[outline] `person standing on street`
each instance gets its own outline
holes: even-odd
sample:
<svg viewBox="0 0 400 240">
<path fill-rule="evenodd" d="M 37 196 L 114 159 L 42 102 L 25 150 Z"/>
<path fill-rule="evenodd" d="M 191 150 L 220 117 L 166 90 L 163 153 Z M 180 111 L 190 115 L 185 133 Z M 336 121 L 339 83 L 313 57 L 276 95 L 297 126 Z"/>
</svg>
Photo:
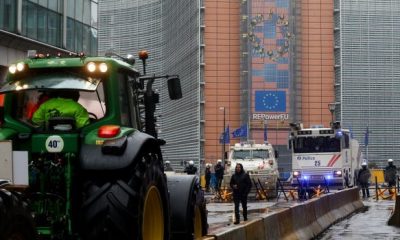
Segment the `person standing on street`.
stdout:
<svg viewBox="0 0 400 240">
<path fill-rule="evenodd" d="M 358 172 L 358 176 L 357 179 L 359 183 L 362 190 L 362 194 L 363 198 L 368 198 L 370 197 L 369 190 L 369 180 L 371 176 L 371 174 L 368 168 L 367 167 L 367 163 L 363 161 L 361 170 Z"/>
<path fill-rule="evenodd" d="M 164 170 L 167 171 L 174 171 L 171 165 L 170 161 L 167 160 L 165 163 L 165 165 Z"/>
<path fill-rule="evenodd" d="M 218 158 L 217 163 L 214 167 L 215 172 L 215 176 L 217 180 L 217 184 L 216 189 L 219 193 L 221 186 L 224 174 L 224 166 L 222 166 L 222 160 Z"/>
<path fill-rule="evenodd" d="M 209 192 L 210 188 L 211 172 L 211 168 L 210 164 L 206 164 L 205 175 L 205 183 L 206 181 L 205 185 L 206 191 Z"/>
<path fill-rule="evenodd" d="M 235 219 L 234 224 L 239 224 L 240 222 L 240 217 L 239 206 L 240 202 L 242 204 L 244 221 L 247 221 L 247 197 L 251 189 L 252 185 L 251 180 L 248 174 L 244 172 L 243 165 L 239 163 L 235 165 L 235 172 L 232 176 L 230 182 L 230 187 L 232 188 L 233 192 L 234 207 L 235 215 Z"/>
<path fill-rule="evenodd" d="M 184 173 L 185 171 L 188 175 L 192 175 L 196 174 L 197 170 L 197 167 L 194 166 L 194 161 L 190 160 L 189 163 L 189 165 L 185 168 Z"/>
<path fill-rule="evenodd" d="M 385 182 L 389 183 L 388 184 L 389 191 L 391 191 L 391 188 L 396 185 L 396 177 L 397 171 L 396 167 L 393 163 L 393 159 L 388 159 L 388 166 L 386 166 L 384 174 Z"/>
</svg>

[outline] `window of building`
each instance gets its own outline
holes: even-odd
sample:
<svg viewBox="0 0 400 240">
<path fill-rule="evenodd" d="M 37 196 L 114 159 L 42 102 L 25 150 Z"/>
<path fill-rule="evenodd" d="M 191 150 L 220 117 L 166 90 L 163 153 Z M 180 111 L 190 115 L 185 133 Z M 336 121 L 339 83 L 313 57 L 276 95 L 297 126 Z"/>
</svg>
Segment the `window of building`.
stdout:
<svg viewBox="0 0 400 240">
<path fill-rule="evenodd" d="M 79 22 L 75 22 L 75 49 L 73 49 L 77 52 L 82 52 L 82 42 L 83 28 L 83 24 Z"/>
<path fill-rule="evenodd" d="M 91 28 L 91 33 L 90 37 L 91 45 L 90 44 L 91 48 L 91 54 L 93 55 L 97 55 L 98 48 L 97 33 L 97 29 Z"/>
<path fill-rule="evenodd" d="M 97 17 L 98 5 L 97 1 L 89 0 L 69 0 L 67 7 L 67 41 L 66 45 L 67 49 L 76 52 L 83 52 L 88 55 L 92 56 L 97 55 L 98 46 L 97 41 Z"/>
<path fill-rule="evenodd" d="M 61 47 L 62 23 L 62 15 L 45 7 L 41 6 L 46 5 L 44 0 L 39 2 L 41 5 L 37 4 L 30 1 L 23 1 L 22 12 L 23 19 L 22 22 L 22 35 L 26 36 L 33 39 L 56 46 Z"/>
<path fill-rule="evenodd" d="M 48 43 L 53 45 L 60 46 L 61 44 L 61 30 L 60 32 L 61 24 L 61 20 L 60 16 L 56 13 L 52 12 L 49 11 L 48 16 Z"/>
<path fill-rule="evenodd" d="M 86 25 L 83 25 L 82 47 L 82 51 L 85 53 L 89 54 L 91 52 L 90 45 L 90 27 Z"/>
<path fill-rule="evenodd" d="M 91 4 L 91 26 L 95 28 L 99 27 L 98 26 L 98 4 L 92 1 Z"/>
<path fill-rule="evenodd" d="M 47 42 L 47 17 L 46 10 L 43 8 L 38 8 L 38 12 L 37 21 L 38 22 L 37 29 L 37 34 L 38 38 L 37 39 L 42 42 Z"/>
<path fill-rule="evenodd" d="M 14 32 L 16 31 L 16 19 L 17 13 L 16 15 L 17 10 L 16 5 L 17 5 L 17 1 L 13 0 L 0 0 L 0 29 L 3 29 L 7 31 Z"/>
<path fill-rule="evenodd" d="M 75 19 L 81 22 L 83 21 L 83 0 L 75 0 Z"/>
<path fill-rule="evenodd" d="M 67 16 L 71 18 L 74 18 L 75 16 L 75 0 L 68 0 L 67 3 Z"/>
<path fill-rule="evenodd" d="M 90 25 L 91 23 L 91 1 L 89 0 L 84 0 L 83 5 L 83 23 L 87 25 Z"/>
<path fill-rule="evenodd" d="M 68 49 L 73 51 L 75 48 L 75 21 L 72 19 L 68 17 L 67 20 L 67 40 L 66 45 L 67 49 Z"/>
</svg>

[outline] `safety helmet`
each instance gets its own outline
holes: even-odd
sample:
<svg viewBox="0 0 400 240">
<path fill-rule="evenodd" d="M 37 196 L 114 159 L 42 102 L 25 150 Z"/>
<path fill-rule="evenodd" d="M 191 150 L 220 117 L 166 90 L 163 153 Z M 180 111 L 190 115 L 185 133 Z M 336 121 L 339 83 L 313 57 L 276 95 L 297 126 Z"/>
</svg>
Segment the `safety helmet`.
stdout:
<svg viewBox="0 0 400 240">
<path fill-rule="evenodd" d="M 368 163 L 364 162 L 363 161 L 362 166 L 367 166 L 367 164 Z"/>
<path fill-rule="evenodd" d="M 217 160 L 218 163 L 222 163 L 222 160 L 220 159 Z"/>
<path fill-rule="evenodd" d="M 211 164 L 207 163 L 206 166 L 206 168 L 210 168 L 211 166 Z"/>
<path fill-rule="evenodd" d="M 170 164 L 170 161 L 166 161 L 165 164 Z"/>
<path fill-rule="evenodd" d="M 194 165 L 194 163 L 191 159 L 189 162 L 189 165 Z"/>
<path fill-rule="evenodd" d="M 391 162 L 393 162 L 393 159 L 388 159 L 389 164 Z"/>
</svg>

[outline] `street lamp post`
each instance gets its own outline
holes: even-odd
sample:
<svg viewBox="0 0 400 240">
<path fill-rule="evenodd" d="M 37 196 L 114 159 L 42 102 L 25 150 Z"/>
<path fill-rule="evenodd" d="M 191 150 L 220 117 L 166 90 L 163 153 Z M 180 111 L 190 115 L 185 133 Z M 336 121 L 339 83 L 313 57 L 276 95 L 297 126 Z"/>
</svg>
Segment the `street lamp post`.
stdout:
<svg viewBox="0 0 400 240">
<path fill-rule="evenodd" d="M 225 107 L 220 107 L 219 109 L 223 111 L 223 130 L 222 134 L 223 132 L 222 139 L 223 143 L 222 148 L 222 161 L 224 165 L 225 163 L 225 136 L 226 125 L 225 122 Z"/>
<path fill-rule="evenodd" d="M 328 106 L 329 110 L 331 113 L 331 126 L 333 126 L 334 120 L 334 114 L 336 107 L 336 103 L 329 103 Z"/>
</svg>

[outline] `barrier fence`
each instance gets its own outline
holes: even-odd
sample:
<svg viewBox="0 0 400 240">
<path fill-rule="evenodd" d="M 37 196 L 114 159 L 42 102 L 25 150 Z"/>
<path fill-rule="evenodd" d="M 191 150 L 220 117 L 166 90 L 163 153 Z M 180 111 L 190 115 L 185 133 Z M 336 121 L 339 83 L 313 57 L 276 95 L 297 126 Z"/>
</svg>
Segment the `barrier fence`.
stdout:
<svg viewBox="0 0 400 240">
<path fill-rule="evenodd" d="M 249 196 L 250 199 L 264 201 L 268 201 L 276 196 L 276 201 L 278 201 L 282 198 L 287 201 L 301 201 L 319 197 L 330 192 L 330 186 L 324 177 L 324 184 L 316 186 L 309 186 L 306 180 L 297 179 L 297 186 L 292 186 L 289 181 L 284 181 L 280 178 L 277 179 L 276 190 L 266 189 L 259 179 L 252 179 L 253 183 L 253 189 Z M 383 170 L 379 169 L 373 169 L 371 172 L 371 183 L 368 188 L 371 195 L 375 200 L 395 200 L 397 193 L 400 192 L 400 177 L 397 177 L 395 186 L 388 186 L 388 184 L 384 182 L 384 177 Z M 212 178 L 209 190 L 213 196 L 212 201 L 217 202 L 228 202 L 232 201 L 232 191 L 228 186 L 224 186 L 219 189 L 215 186 L 217 185 L 215 178 Z"/>
</svg>

